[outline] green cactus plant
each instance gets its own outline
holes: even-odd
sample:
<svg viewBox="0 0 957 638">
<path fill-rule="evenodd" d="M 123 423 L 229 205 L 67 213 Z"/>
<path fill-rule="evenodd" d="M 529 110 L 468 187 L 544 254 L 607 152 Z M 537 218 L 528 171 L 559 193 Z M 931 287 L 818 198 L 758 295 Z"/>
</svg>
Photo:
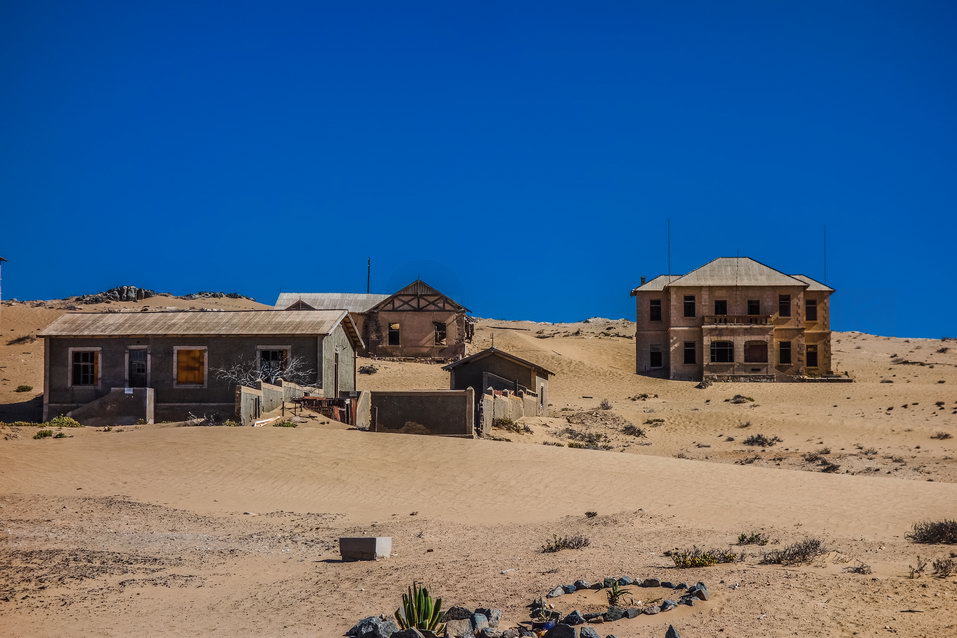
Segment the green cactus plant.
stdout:
<svg viewBox="0 0 957 638">
<path fill-rule="evenodd" d="M 444 624 L 440 623 L 442 602 L 441 598 L 433 599 L 425 586 L 420 587 L 418 583 L 413 583 L 406 594 L 402 595 L 403 606 L 395 611 L 395 617 L 401 629 L 423 629 L 438 633 L 444 631 Z"/>
</svg>

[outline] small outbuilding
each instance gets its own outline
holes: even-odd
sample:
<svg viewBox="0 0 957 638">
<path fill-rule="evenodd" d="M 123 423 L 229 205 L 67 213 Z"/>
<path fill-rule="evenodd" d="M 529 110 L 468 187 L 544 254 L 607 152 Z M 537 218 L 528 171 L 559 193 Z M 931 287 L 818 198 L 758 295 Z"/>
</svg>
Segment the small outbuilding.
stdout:
<svg viewBox="0 0 957 638">
<path fill-rule="evenodd" d="M 511 393 L 535 396 L 538 408 L 537 413 L 542 414 L 547 406 L 549 379 L 554 373 L 540 365 L 496 348 L 491 347 L 447 365 L 442 369 L 450 372 L 450 389 L 463 390 L 470 387 L 474 389 L 479 399 L 490 389 L 494 392 L 506 391 Z"/>
</svg>

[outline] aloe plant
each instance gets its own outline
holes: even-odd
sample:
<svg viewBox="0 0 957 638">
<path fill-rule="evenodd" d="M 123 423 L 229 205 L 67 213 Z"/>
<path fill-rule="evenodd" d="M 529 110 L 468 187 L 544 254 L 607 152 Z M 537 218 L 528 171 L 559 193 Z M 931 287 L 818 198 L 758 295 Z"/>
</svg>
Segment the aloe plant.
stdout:
<svg viewBox="0 0 957 638">
<path fill-rule="evenodd" d="M 401 629 L 423 629 L 438 633 L 444 630 L 444 624 L 440 623 L 442 598 L 432 599 L 426 587 L 413 583 L 406 594 L 402 595 L 402 607 L 395 612 L 395 617 Z"/>
</svg>

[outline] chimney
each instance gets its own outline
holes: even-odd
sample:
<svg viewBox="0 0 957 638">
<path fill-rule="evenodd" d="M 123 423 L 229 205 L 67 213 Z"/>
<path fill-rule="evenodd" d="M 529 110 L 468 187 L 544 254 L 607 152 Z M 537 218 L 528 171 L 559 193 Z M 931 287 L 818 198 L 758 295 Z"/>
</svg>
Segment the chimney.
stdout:
<svg viewBox="0 0 957 638">
<path fill-rule="evenodd" d="M 641 276 L 643 277 L 640 277 L 640 285 L 642 285 L 646 284 L 647 281 L 645 276 Z"/>
</svg>

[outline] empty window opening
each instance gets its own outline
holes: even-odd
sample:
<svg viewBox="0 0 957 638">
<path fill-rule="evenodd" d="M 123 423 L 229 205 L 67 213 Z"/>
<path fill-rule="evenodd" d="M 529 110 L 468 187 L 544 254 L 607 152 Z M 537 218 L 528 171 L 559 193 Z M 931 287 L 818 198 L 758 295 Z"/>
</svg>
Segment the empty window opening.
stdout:
<svg viewBox="0 0 957 638">
<path fill-rule="evenodd" d="M 727 300 L 714 300 L 714 315 L 727 315 Z"/>
<path fill-rule="evenodd" d="M 785 341 L 779 343 L 779 363 L 789 365 L 792 363 L 792 351 L 791 342 Z"/>
<path fill-rule="evenodd" d="M 651 368 L 663 368 L 663 357 L 661 345 L 651 345 L 649 353 L 649 364 Z"/>
<path fill-rule="evenodd" d="M 747 363 L 767 363 L 768 359 L 768 346 L 767 342 L 761 341 L 750 341 L 745 343 L 744 350 L 744 361 Z"/>
<path fill-rule="evenodd" d="M 815 368 L 819 366 L 818 359 L 818 346 L 813 344 L 807 346 L 806 355 L 807 353 L 807 367 L 811 368 Z"/>
<path fill-rule="evenodd" d="M 288 363 L 288 349 L 284 348 L 262 348 L 258 350 L 259 354 L 259 367 L 261 378 L 267 382 L 272 383 L 279 379 L 286 371 Z"/>
<path fill-rule="evenodd" d="M 690 317 L 692 318 L 696 316 L 696 301 L 694 296 L 684 296 L 684 317 Z"/>
<path fill-rule="evenodd" d="M 734 346 L 733 342 L 727 341 L 712 341 L 710 347 L 711 361 L 714 363 L 729 363 L 734 362 Z"/>
<path fill-rule="evenodd" d="M 807 299 L 806 302 L 806 317 L 805 317 L 807 321 L 817 321 L 817 299 Z"/>
<path fill-rule="evenodd" d="M 434 330 L 434 343 L 437 345 L 445 345 L 447 337 L 447 327 L 445 323 L 439 322 L 433 322 Z"/>
<path fill-rule="evenodd" d="M 400 346 L 400 323 L 390 323 L 388 330 L 388 346 Z"/>
<path fill-rule="evenodd" d="M 206 370 L 206 350 L 195 348 L 176 348 L 175 353 L 175 385 L 193 385 L 200 386 L 205 384 Z"/>
<path fill-rule="evenodd" d="M 791 295 L 783 294 L 779 296 L 779 309 L 778 314 L 782 317 L 791 317 Z"/>
<path fill-rule="evenodd" d="M 72 351 L 71 374 L 71 385 L 76 386 L 92 386 L 96 385 L 99 374 L 99 352 L 92 350 Z"/>
<path fill-rule="evenodd" d="M 760 300 L 747 300 L 747 315 L 761 315 Z"/>
<path fill-rule="evenodd" d="M 692 341 L 693 342 L 684 342 L 683 353 L 683 360 L 684 364 L 696 364 L 696 343 Z"/>
<path fill-rule="evenodd" d="M 649 307 L 649 321 L 662 321 L 662 308 L 660 299 L 651 299 Z"/>
</svg>

